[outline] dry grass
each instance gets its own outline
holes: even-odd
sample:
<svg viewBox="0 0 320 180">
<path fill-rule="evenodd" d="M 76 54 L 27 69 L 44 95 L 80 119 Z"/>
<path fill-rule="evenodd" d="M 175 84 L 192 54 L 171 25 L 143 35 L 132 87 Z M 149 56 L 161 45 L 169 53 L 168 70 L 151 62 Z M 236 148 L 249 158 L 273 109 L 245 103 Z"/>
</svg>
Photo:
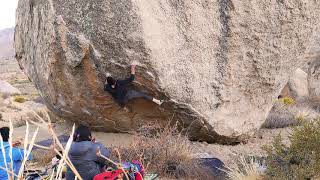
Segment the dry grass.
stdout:
<svg viewBox="0 0 320 180">
<path fill-rule="evenodd" d="M 243 155 L 239 157 L 239 158 L 232 166 L 228 167 L 226 172 L 229 179 L 234 180 L 260 180 L 264 179 L 264 173 L 261 169 L 261 167 L 260 163 L 257 159 L 250 157 L 252 158 L 247 158 Z"/>
<path fill-rule="evenodd" d="M 314 110 L 307 101 L 302 101 L 304 102 L 297 102 L 294 104 L 287 105 L 282 102 L 276 102 L 273 107 L 268 116 L 265 122 L 262 126 L 262 128 L 272 129 L 277 128 L 282 128 L 300 125 L 302 121 L 309 119 L 315 118 L 315 117 L 319 116 L 319 113 Z"/>
<path fill-rule="evenodd" d="M 20 95 L 15 95 L 14 97 L 14 101 L 19 103 L 23 103 L 27 101 L 28 100 L 24 97 Z"/>
<path fill-rule="evenodd" d="M 296 103 L 294 99 L 290 97 L 283 97 L 285 98 L 281 98 L 276 101 L 279 102 L 284 103 L 282 104 L 289 106 L 287 105 L 292 105 Z"/>
<path fill-rule="evenodd" d="M 44 112 L 46 120 L 34 112 L 35 115 L 42 124 L 36 122 L 30 121 L 32 123 L 38 126 L 37 130 L 33 134 L 31 139 L 29 139 L 30 130 L 29 129 L 29 124 L 30 123 L 26 122 L 26 131 L 24 140 L 23 144 L 24 150 L 23 158 L 20 170 L 18 174 L 14 174 L 12 170 L 13 168 L 9 166 L 9 165 L 5 163 L 5 168 L 1 168 L 6 171 L 10 180 L 15 179 L 21 180 L 26 178 L 25 177 L 24 171 L 27 165 L 27 160 L 31 153 L 32 149 L 35 144 L 35 140 L 38 133 L 39 128 L 43 128 L 48 130 L 54 140 L 55 144 L 52 148 L 47 147 L 43 147 L 36 145 L 37 146 L 47 150 L 51 150 L 54 151 L 62 157 L 62 159 L 59 164 L 57 171 L 53 171 L 51 175 L 50 174 L 51 179 L 57 179 L 55 180 L 61 179 L 62 175 L 62 171 L 65 164 L 67 164 L 74 173 L 76 175 L 77 179 L 82 180 L 79 174 L 71 162 L 67 155 L 70 148 L 72 142 L 72 138 L 69 138 L 68 142 L 65 147 L 61 144 L 56 134 L 53 130 L 49 116 Z M 10 120 L 10 131 L 9 144 L 12 145 L 13 130 L 13 126 Z M 1 143 L 2 154 L 6 159 L 5 155 L 6 155 L 4 150 L 3 143 Z M 49 160 L 42 157 L 38 158 L 45 163 Z M 9 157 L 12 157 L 12 146 L 10 146 Z M 70 137 L 72 137 L 74 132 L 75 127 L 73 127 Z M 61 154 L 58 152 L 60 151 L 64 152 Z M 10 164 L 12 165 L 12 158 Z M 1 139 L 2 141 L 2 137 L 0 135 Z"/>
<path fill-rule="evenodd" d="M 152 125 L 148 125 L 143 127 L 141 132 L 136 135 L 136 141 L 126 148 L 118 147 L 122 160 L 128 161 L 135 160 L 140 160 L 144 167 L 146 172 L 155 173 L 159 174 L 164 177 L 172 178 L 187 179 L 211 179 L 213 178 L 209 171 L 202 166 L 196 160 L 192 155 L 193 149 L 190 142 L 187 137 L 179 133 L 176 126 L 169 126 L 169 125 L 164 128 L 160 128 L 159 126 Z M 112 153 L 114 158 L 118 157 L 117 153 Z"/>
</svg>

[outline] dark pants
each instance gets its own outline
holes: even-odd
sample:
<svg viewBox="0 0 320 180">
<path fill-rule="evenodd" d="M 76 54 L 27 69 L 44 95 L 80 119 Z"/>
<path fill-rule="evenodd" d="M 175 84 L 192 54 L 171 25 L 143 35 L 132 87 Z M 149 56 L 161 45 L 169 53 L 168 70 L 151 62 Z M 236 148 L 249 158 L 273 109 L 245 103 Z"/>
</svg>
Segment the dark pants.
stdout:
<svg viewBox="0 0 320 180">
<path fill-rule="evenodd" d="M 142 92 L 140 92 L 133 90 L 129 90 L 126 95 L 125 99 L 126 103 L 131 100 L 137 98 L 144 98 L 144 99 L 152 101 L 153 99 L 154 98 Z"/>
</svg>

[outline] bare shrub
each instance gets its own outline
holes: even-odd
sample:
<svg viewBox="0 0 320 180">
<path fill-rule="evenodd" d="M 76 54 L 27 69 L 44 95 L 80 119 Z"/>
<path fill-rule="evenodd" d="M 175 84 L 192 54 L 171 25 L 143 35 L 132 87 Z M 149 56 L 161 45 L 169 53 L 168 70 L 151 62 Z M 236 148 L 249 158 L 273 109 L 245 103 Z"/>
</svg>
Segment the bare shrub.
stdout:
<svg viewBox="0 0 320 180">
<path fill-rule="evenodd" d="M 17 96 L 14 96 L 14 101 L 19 103 L 23 103 L 27 101 L 27 99 L 23 96 L 19 95 L 15 95 Z"/>
<path fill-rule="evenodd" d="M 298 123 L 294 117 L 295 116 L 287 112 L 273 112 L 272 110 L 268 116 L 265 122 L 262 126 L 262 128 L 270 129 L 277 128 L 282 128 L 297 125 Z"/>
<path fill-rule="evenodd" d="M 317 117 L 319 114 L 313 109 L 309 106 L 308 102 L 304 101 L 302 102 L 298 102 L 294 104 L 288 105 L 285 104 L 281 102 L 276 102 L 270 112 L 265 122 L 262 126 L 262 128 L 266 128 L 270 129 L 277 128 L 281 128 L 300 125 L 302 121 L 304 121 L 308 119 Z"/>
<path fill-rule="evenodd" d="M 79 180 L 83 180 L 79 174 L 67 155 L 70 148 L 72 142 L 72 138 L 70 138 L 65 146 L 62 145 L 57 135 L 54 131 L 52 127 L 51 121 L 48 114 L 44 112 L 45 119 L 34 112 L 35 115 L 41 123 L 30 121 L 31 123 L 36 125 L 37 127 L 36 131 L 33 134 L 31 140 L 29 138 L 30 131 L 28 121 L 26 124 L 26 132 L 23 144 L 23 149 L 24 151 L 23 158 L 20 169 L 18 174 L 14 174 L 13 167 L 8 166 L 5 161 L 5 167 L 0 167 L 2 170 L 6 171 L 9 179 L 17 179 L 21 180 L 26 178 L 26 174 L 24 172 L 27 168 L 28 164 L 27 161 L 29 157 L 34 146 L 47 150 L 53 150 L 62 157 L 62 160 L 60 161 L 56 172 L 54 170 L 51 175 L 50 174 L 51 179 L 61 179 L 64 165 L 67 164 L 70 168 L 75 174 Z M 39 128 L 43 128 L 49 131 L 50 134 L 55 141 L 55 145 L 51 148 L 38 145 L 35 144 L 35 140 L 38 134 Z M 12 157 L 12 150 L 13 140 L 12 142 L 14 128 L 13 127 L 12 121 L 10 121 L 10 130 L 9 141 L 10 148 L 9 153 L 9 157 Z M 3 144 L 2 138 L 0 135 L 1 152 L 4 159 L 6 159 L 6 153 Z M 37 157 L 44 163 L 47 162 L 49 157 Z M 74 132 L 75 126 L 74 124 L 70 137 L 72 137 Z M 11 162 L 11 166 L 12 166 L 12 158 L 10 158 Z M 39 155 L 43 156 L 43 154 Z M 62 153 L 61 155 L 60 150 Z"/>
<path fill-rule="evenodd" d="M 175 178 L 196 179 L 212 179 L 212 176 L 207 169 L 204 168 L 193 156 L 193 149 L 191 143 L 186 136 L 181 134 L 177 129 L 176 125 L 172 126 L 168 125 L 164 128 L 159 128 L 159 126 L 153 125 L 142 126 L 142 129 L 136 136 L 136 141 L 126 148 L 121 147 L 117 147 L 114 149 L 118 149 L 121 155 L 122 160 L 129 161 L 137 159 L 141 161 L 147 173 L 148 172 L 157 173 L 165 177 Z M 112 158 L 116 160 L 119 156 L 115 153 L 113 153 Z"/>
</svg>

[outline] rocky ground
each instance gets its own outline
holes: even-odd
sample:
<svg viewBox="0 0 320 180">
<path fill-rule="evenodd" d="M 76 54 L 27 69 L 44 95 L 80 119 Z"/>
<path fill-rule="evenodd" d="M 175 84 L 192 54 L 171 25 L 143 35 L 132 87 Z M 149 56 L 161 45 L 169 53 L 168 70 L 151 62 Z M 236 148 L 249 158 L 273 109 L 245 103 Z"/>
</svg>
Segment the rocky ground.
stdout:
<svg viewBox="0 0 320 180">
<path fill-rule="evenodd" d="M 15 101 L 17 96 L 14 95 L 10 96 L 2 96 L 0 99 L 0 112 L 2 116 L 0 123 L 0 125 L 8 125 L 9 120 L 11 119 L 15 127 L 14 134 L 15 134 L 14 138 L 19 138 L 24 137 L 26 127 L 25 124 L 25 120 L 29 119 L 36 120 L 30 111 L 46 111 L 46 107 L 42 103 L 36 89 L 33 85 L 19 68 L 17 62 L 13 60 L 0 60 L 1 67 L 0 74 L 0 80 L 9 82 L 14 87 L 21 91 L 19 97 L 23 97 L 26 101 L 22 103 Z M 261 146 L 268 144 L 272 141 L 274 135 L 280 134 L 287 140 L 290 130 L 289 128 L 283 128 L 279 129 L 262 129 L 256 133 L 255 137 L 250 138 L 246 143 L 242 143 L 234 146 L 230 146 L 215 144 L 209 144 L 205 142 L 193 142 L 194 149 L 194 153 L 202 157 L 206 156 L 215 157 L 221 159 L 225 164 L 229 165 L 233 163 L 235 157 L 241 155 L 260 156 L 264 154 L 263 150 L 261 150 Z M 126 146 L 134 141 L 134 136 L 129 134 L 118 134 L 110 133 L 94 132 L 94 135 L 98 141 L 100 141 L 107 146 Z M 58 135 L 66 134 L 70 133 L 71 125 L 70 123 L 65 123 L 64 121 L 55 123 L 55 129 Z M 45 140 L 51 138 L 46 129 L 40 129 L 39 134 L 37 137 L 36 141 Z M 31 126 L 31 132 L 35 130 L 35 126 Z"/>
</svg>

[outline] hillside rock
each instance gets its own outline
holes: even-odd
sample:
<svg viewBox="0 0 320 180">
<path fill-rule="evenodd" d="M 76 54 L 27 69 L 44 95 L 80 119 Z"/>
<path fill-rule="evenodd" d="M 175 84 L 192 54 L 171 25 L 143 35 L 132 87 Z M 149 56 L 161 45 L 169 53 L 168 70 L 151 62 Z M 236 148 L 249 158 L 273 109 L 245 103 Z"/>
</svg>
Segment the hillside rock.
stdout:
<svg viewBox="0 0 320 180">
<path fill-rule="evenodd" d="M 296 99 L 306 98 L 309 96 L 308 83 L 308 74 L 301 69 L 299 67 L 290 77 L 288 83 L 284 88 L 281 93 L 281 94 L 283 97 L 288 96 L 292 97 Z"/>
<path fill-rule="evenodd" d="M 21 93 L 18 89 L 14 87 L 9 83 L 5 81 L 0 80 L 0 94 L 7 96 L 14 95 L 21 94 Z"/>
<path fill-rule="evenodd" d="M 13 59 L 14 55 L 14 44 L 13 46 L 14 38 L 14 28 L 8 28 L 0 30 L 0 60 L 6 60 Z"/>
<path fill-rule="evenodd" d="M 210 142 L 231 143 L 249 135 L 264 122 L 272 106 L 273 102 L 287 82 L 289 76 L 304 60 L 305 51 L 309 45 L 313 35 L 320 32 L 314 26 L 320 23 L 320 1 L 294 0 L 270 1 L 256 1 L 206 0 L 184 1 L 174 0 L 168 1 L 152 0 L 91 0 L 54 0 L 21 0 L 18 4 L 15 34 L 16 57 L 21 67 L 35 84 L 50 109 L 61 117 L 86 124 L 97 130 L 117 132 L 124 132 L 136 129 L 143 123 L 158 121 L 164 123 L 173 118 L 183 124 L 192 138 Z M 131 112 L 122 110 L 103 89 L 106 72 L 118 78 L 124 78 L 128 73 L 128 65 L 133 61 L 139 62 L 135 87 L 159 98 L 168 100 L 161 108 L 143 100 L 134 101 L 129 105 Z"/>
</svg>

